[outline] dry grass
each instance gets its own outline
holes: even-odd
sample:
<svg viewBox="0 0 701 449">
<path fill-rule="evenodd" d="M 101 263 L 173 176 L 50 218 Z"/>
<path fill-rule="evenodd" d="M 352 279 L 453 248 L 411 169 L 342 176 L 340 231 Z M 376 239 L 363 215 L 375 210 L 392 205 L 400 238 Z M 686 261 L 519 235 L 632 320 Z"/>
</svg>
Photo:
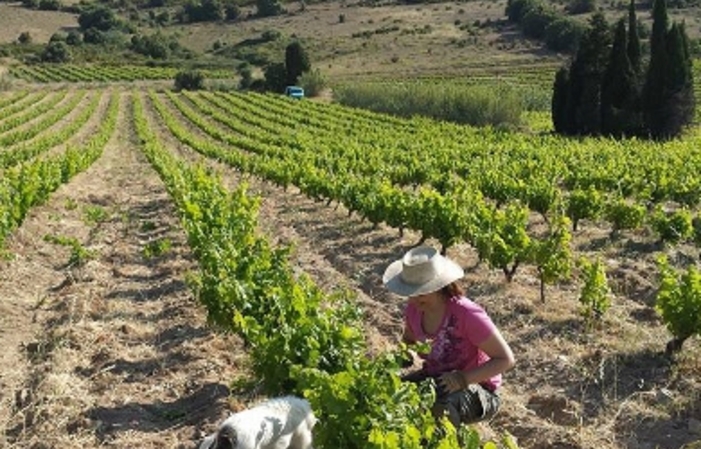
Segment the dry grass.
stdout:
<svg viewBox="0 0 701 449">
<path fill-rule="evenodd" d="M 295 36 L 303 40 L 311 56 L 314 65 L 331 78 L 426 76 L 455 75 L 472 68 L 511 66 L 528 66 L 561 60 L 558 56 L 543 52 L 538 44 L 521 39 L 512 26 L 499 31 L 493 27 L 471 27 L 476 36 L 468 38 L 468 33 L 459 26 L 488 21 L 496 22 L 504 18 L 505 0 L 493 2 L 453 2 L 425 5 L 404 5 L 373 7 L 363 7 L 352 4 L 345 6 L 337 2 L 308 5 L 304 11 L 299 11 L 296 3 L 287 4 L 289 15 L 269 18 L 245 20 L 234 25 L 218 24 L 201 24 L 171 27 L 183 44 L 198 51 L 208 51 L 216 40 L 233 46 L 243 40 L 259 38 L 265 30 L 279 30 L 285 37 Z M 352 37 L 363 32 L 373 33 L 370 37 Z M 345 21 L 339 21 L 342 14 Z M 393 30 L 384 33 L 383 29 Z"/>
<path fill-rule="evenodd" d="M 38 43 L 46 43 L 53 34 L 59 31 L 64 31 L 78 26 L 76 15 L 67 13 L 50 11 L 40 11 L 32 10 L 22 7 L 20 3 L 0 3 L 0 43 L 12 42 L 16 42 L 20 34 L 24 32 L 29 32 L 33 42 Z"/>
</svg>

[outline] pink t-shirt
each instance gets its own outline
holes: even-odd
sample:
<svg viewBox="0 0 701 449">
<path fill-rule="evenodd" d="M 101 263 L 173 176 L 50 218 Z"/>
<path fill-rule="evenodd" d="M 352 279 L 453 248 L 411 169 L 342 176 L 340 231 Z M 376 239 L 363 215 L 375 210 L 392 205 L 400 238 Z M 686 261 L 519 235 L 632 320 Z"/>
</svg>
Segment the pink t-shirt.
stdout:
<svg viewBox="0 0 701 449">
<path fill-rule="evenodd" d="M 425 356 L 424 371 L 433 376 L 455 370 L 469 371 L 483 364 L 489 360 L 489 356 L 477 347 L 495 333 L 496 327 L 483 308 L 467 298 L 461 297 L 455 297 L 448 300 L 445 314 L 441 323 L 435 334 L 431 335 L 426 334 L 421 323 L 422 312 L 410 302 L 405 311 L 405 321 L 418 342 L 431 341 L 431 352 Z M 481 383 L 495 390 L 501 383 L 501 375 L 497 375 Z"/>
</svg>

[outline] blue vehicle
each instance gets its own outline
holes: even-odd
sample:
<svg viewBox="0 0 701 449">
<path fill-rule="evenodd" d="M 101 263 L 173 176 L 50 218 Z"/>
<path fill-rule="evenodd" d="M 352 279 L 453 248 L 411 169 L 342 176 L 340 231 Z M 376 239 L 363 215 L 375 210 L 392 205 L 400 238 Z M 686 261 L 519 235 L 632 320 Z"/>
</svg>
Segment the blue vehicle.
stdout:
<svg viewBox="0 0 701 449">
<path fill-rule="evenodd" d="M 289 97 L 300 99 L 304 98 L 305 94 L 303 88 L 298 86 L 287 86 L 285 90 L 285 95 Z"/>
</svg>

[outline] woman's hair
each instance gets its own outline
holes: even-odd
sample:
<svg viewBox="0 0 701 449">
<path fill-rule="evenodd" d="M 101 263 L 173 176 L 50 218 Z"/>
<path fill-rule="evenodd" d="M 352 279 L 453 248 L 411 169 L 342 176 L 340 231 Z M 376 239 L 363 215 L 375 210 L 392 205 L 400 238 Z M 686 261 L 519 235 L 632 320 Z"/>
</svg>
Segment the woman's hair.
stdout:
<svg viewBox="0 0 701 449">
<path fill-rule="evenodd" d="M 447 285 L 440 290 L 447 300 L 456 296 L 464 296 L 465 292 L 461 285 L 456 281 Z"/>
</svg>

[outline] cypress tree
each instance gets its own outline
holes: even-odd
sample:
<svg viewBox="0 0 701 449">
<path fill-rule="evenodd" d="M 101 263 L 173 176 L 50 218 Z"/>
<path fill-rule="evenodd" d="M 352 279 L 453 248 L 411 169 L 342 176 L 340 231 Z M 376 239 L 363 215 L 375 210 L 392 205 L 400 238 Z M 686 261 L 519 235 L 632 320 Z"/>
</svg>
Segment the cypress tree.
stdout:
<svg viewBox="0 0 701 449">
<path fill-rule="evenodd" d="M 557 72 L 553 88 L 553 93 L 551 105 L 551 113 L 553 121 L 553 125 L 556 133 L 563 134 L 571 134 L 573 131 L 573 125 L 571 119 L 568 115 L 568 106 L 567 102 L 570 88 L 569 77 L 569 71 L 567 67 L 561 67 Z"/>
<path fill-rule="evenodd" d="M 608 61 L 610 52 L 610 35 L 608 23 L 601 12 L 597 12 L 591 17 L 589 28 L 583 37 L 570 70 L 570 88 L 568 100 L 568 112 L 569 118 L 574 124 L 574 132 L 578 134 L 598 134 L 601 130 L 601 85 Z"/>
<path fill-rule="evenodd" d="M 693 119 L 695 110 L 695 99 L 693 89 L 693 75 L 688 40 L 684 25 L 675 24 L 669 29 L 666 4 L 665 0 L 655 0 L 653 12 L 653 27 L 651 39 L 651 56 L 643 93 L 643 111 L 647 130 L 653 139 L 668 139 L 678 136 Z"/>
<path fill-rule="evenodd" d="M 663 108 L 664 95 L 663 88 L 667 63 L 666 46 L 666 39 L 668 28 L 668 21 L 666 0 L 655 0 L 653 7 L 653 24 L 650 45 L 650 60 L 643 90 L 643 113 L 646 127 L 651 136 L 659 139 L 663 134 L 664 113 Z"/>
<path fill-rule="evenodd" d="M 299 77 L 302 74 L 309 71 L 311 67 L 307 53 L 298 41 L 294 41 L 286 47 L 285 56 L 285 64 L 287 75 L 287 84 L 292 85 L 296 84 Z"/>
<path fill-rule="evenodd" d="M 641 72 L 641 46 L 638 31 L 638 24 L 635 9 L 635 5 L 634 0 L 631 0 L 628 13 L 628 30 L 627 49 L 627 53 L 631 66 L 638 77 Z"/>
<path fill-rule="evenodd" d="M 666 139 L 678 136 L 686 125 L 692 121 L 694 114 L 695 101 L 694 96 L 691 62 L 688 56 L 688 42 L 683 26 L 674 23 L 668 33 L 666 38 L 667 58 L 668 63 L 666 67 L 664 85 L 662 89 L 664 95 L 661 109 L 663 121 L 659 127 L 660 134 L 655 137 Z"/>
<path fill-rule="evenodd" d="M 613 135 L 628 135 L 634 132 L 635 124 L 631 123 L 632 105 L 635 89 L 635 76 L 627 52 L 627 44 L 625 19 L 621 19 L 617 24 L 609 62 L 602 80 L 601 95 L 601 116 L 603 133 Z"/>
</svg>

